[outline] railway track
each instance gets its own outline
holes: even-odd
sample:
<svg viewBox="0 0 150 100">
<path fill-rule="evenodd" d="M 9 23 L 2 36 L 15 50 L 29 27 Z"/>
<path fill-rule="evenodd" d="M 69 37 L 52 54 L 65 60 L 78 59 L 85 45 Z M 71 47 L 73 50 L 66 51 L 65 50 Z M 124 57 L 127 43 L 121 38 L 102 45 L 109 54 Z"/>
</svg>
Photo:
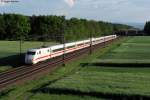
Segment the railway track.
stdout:
<svg viewBox="0 0 150 100">
<path fill-rule="evenodd" d="M 35 65 L 29 66 L 29 65 L 16 68 L 10 70 L 2 73 L 0 73 L 0 91 L 1 91 L 7 88 L 12 85 L 24 82 L 24 81 L 32 79 L 38 76 L 40 74 L 38 73 L 50 72 L 54 70 L 54 69 L 58 67 L 57 66 L 62 64 L 63 62 L 67 62 L 79 57 L 83 55 L 84 54 L 88 54 L 91 48 L 88 47 L 68 54 L 65 54 L 65 58 L 64 60 L 62 56 L 57 57 L 47 61 L 39 63 Z M 101 48 L 108 44 L 112 42 L 114 40 L 109 40 L 111 41 L 108 41 L 104 43 L 102 43 L 92 46 L 92 49 L 95 50 L 98 48 Z"/>
</svg>

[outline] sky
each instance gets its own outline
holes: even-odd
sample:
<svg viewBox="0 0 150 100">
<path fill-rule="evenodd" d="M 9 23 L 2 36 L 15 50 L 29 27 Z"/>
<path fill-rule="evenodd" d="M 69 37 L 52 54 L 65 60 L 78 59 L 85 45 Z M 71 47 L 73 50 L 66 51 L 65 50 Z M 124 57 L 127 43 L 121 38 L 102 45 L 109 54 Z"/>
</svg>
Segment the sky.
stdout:
<svg viewBox="0 0 150 100">
<path fill-rule="evenodd" d="M 5 3 L 0 1 L 0 13 L 17 13 L 27 15 L 64 15 L 68 18 L 75 17 L 79 18 L 83 18 L 97 20 L 101 20 L 111 22 L 119 22 L 128 23 L 126 22 L 133 23 L 144 23 L 149 20 L 150 20 L 150 15 L 149 10 L 150 12 L 150 5 L 149 7 L 150 1 L 150 0 L 17 0 L 20 2 L 14 3 Z"/>
</svg>

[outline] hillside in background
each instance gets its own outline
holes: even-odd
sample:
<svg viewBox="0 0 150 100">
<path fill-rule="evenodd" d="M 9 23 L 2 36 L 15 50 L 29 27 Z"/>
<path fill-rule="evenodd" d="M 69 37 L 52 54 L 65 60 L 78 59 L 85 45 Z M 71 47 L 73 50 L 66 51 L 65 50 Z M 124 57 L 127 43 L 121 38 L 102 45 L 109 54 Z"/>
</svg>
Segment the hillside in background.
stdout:
<svg viewBox="0 0 150 100">
<path fill-rule="evenodd" d="M 136 23 L 132 22 L 129 22 L 125 23 L 121 23 L 123 24 L 130 25 L 128 26 L 133 26 L 135 28 L 139 28 L 137 29 L 143 30 L 144 28 L 145 23 L 138 23 L 134 22 Z"/>
<path fill-rule="evenodd" d="M 126 24 L 134 27 L 137 28 L 138 28 L 142 30 L 144 29 L 144 27 L 145 23 L 130 23 Z"/>
</svg>

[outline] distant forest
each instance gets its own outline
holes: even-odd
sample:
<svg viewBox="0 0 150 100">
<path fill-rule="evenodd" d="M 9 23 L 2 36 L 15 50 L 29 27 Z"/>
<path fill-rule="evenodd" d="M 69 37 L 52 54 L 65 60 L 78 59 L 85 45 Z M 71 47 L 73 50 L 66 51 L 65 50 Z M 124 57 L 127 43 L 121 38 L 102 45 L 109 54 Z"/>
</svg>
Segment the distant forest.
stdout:
<svg viewBox="0 0 150 100">
<path fill-rule="evenodd" d="M 147 22 L 146 23 L 144 29 L 144 31 L 146 35 L 150 35 L 150 21 L 149 21 Z"/>
<path fill-rule="evenodd" d="M 70 41 L 84 39 L 90 37 L 91 34 L 94 37 L 105 35 L 113 34 L 116 31 L 122 29 L 126 29 L 130 28 L 130 26 L 119 24 L 109 23 L 107 22 L 90 20 L 74 18 L 68 19 L 65 18 L 65 16 L 33 16 L 26 16 L 18 14 L 0 14 L 0 40 L 21 40 L 19 39 L 26 40 L 36 40 L 34 41 L 43 40 L 50 40 L 61 41 L 61 36 L 65 36 L 66 41 Z"/>
</svg>

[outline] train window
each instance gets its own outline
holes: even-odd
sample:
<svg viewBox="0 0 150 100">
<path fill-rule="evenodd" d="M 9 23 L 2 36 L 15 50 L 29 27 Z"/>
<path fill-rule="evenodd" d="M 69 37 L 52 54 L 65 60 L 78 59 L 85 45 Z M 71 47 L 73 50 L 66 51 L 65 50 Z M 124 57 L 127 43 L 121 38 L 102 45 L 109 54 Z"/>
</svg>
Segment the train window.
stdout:
<svg viewBox="0 0 150 100">
<path fill-rule="evenodd" d="M 34 52 L 28 51 L 27 54 L 30 55 L 35 55 L 36 52 Z"/>
<path fill-rule="evenodd" d="M 50 52 L 50 50 L 47 50 L 47 52 Z"/>
<path fill-rule="evenodd" d="M 55 52 L 65 49 L 63 48 L 60 48 L 58 49 L 52 51 Z"/>
<path fill-rule="evenodd" d="M 91 42 L 87 42 L 84 44 L 89 44 Z"/>
<path fill-rule="evenodd" d="M 78 44 L 78 46 L 85 45 L 83 44 Z"/>
<path fill-rule="evenodd" d="M 74 46 L 69 46 L 66 48 L 72 48 L 76 46 Z"/>
<path fill-rule="evenodd" d="M 41 54 L 41 51 L 39 51 L 39 54 Z"/>
</svg>

